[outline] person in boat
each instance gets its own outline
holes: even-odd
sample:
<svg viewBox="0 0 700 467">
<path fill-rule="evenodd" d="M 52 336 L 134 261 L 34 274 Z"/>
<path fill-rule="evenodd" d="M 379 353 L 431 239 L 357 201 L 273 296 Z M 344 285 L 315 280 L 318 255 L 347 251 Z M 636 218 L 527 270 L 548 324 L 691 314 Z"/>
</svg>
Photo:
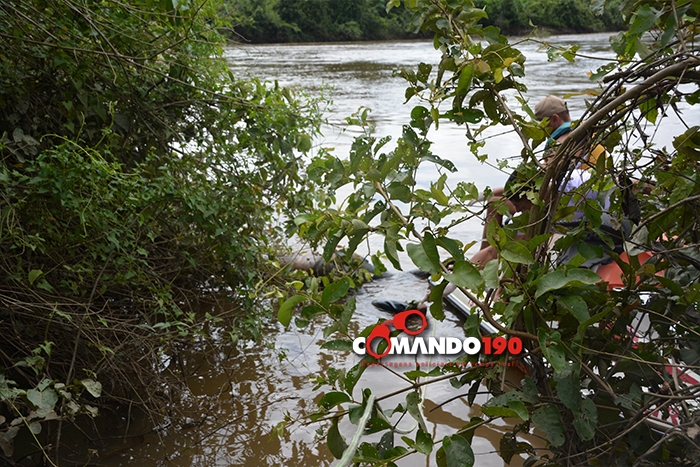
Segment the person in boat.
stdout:
<svg viewBox="0 0 700 467">
<path fill-rule="evenodd" d="M 495 189 L 488 201 L 483 238 L 480 250 L 472 256 L 471 262 L 480 267 L 498 257 L 498 251 L 485 239 L 488 222 L 497 222 L 502 225 L 503 215 L 499 213 L 499 206 L 505 202 L 511 215 L 529 210 L 533 203 L 527 198 L 526 193 L 538 189 L 534 182 L 538 167 L 523 163 L 511 174 L 504 187 Z M 543 159 L 545 163 L 554 155 L 557 146 L 565 141 L 572 130 L 572 120 L 565 100 L 557 96 L 549 95 L 536 104 L 535 109 L 535 117 L 540 121 L 546 121 L 546 130 L 550 133 L 546 142 Z M 575 191 L 591 177 L 586 170 L 594 165 L 597 159 L 604 151 L 603 146 L 597 146 L 572 172 L 560 189 L 566 193 Z M 377 301 L 374 305 L 391 312 L 403 311 L 405 304 L 401 302 Z M 579 223 L 583 217 L 583 211 L 575 211 L 571 223 Z M 442 296 L 450 295 L 455 289 L 454 284 L 448 284 Z M 428 295 L 415 307 L 419 309 L 427 309 Z M 577 254 L 575 247 L 564 253 L 564 258 Z M 586 198 L 595 198 L 598 194 L 591 191 L 586 194 Z M 597 237 L 599 244 L 604 243 Z"/>
<path fill-rule="evenodd" d="M 487 213 L 484 224 L 484 229 L 482 238 L 481 249 L 485 249 L 489 246 L 486 236 L 488 224 L 497 221 L 499 225 L 503 225 L 503 216 L 500 212 L 503 204 L 507 205 L 510 215 L 529 210 L 532 204 L 524 195 L 522 190 L 514 190 L 513 186 L 517 183 L 519 176 L 526 177 L 525 165 L 521 164 L 509 177 L 504 187 L 494 189 L 492 195 L 487 202 Z M 545 147 L 545 153 L 550 152 L 552 147 L 557 143 L 562 143 L 566 138 L 571 130 L 571 117 L 565 100 L 553 95 L 549 95 L 540 101 L 535 107 L 535 115 L 538 121 L 548 119 L 546 129 L 550 132 Z"/>
<path fill-rule="evenodd" d="M 503 214 L 499 213 L 501 205 L 506 204 L 511 215 L 529 210 L 532 206 L 532 202 L 527 198 L 526 193 L 538 188 L 533 183 L 538 168 L 532 164 L 523 163 L 511 174 L 504 187 L 495 189 L 487 204 L 487 215 L 485 219 L 481 248 L 472 258 L 472 262 L 482 267 L 488 262 L 498 256 L 496 249 L 487 242 L 486 235 L 487 229 L 490 222 L 497 222 L 503 226 Z M 545 163 L 552 157 L 558 145 L 564 142 L 572 130 L 572 119 L 566 101 L 556 95 L 549 95 L 535 105 L 535 116 L 537 120 L 542 121 L 546 120 L 546 129 L 550 134 L 547 139 L 544 152 L 544 159 Z M 575 169 L 562 188 L 563 192 L 571 192 L 583 184 L 588 178 L 585 170 L 595 163 L 600 154 L 605 151 L 602 146 L 597 146 L 589 155 L 586 160 Z M 596 193 L 589 193 L 586 197 L 594 197 Z M 579 220 L 583 213 L 577 212 Z"/>
</svg>

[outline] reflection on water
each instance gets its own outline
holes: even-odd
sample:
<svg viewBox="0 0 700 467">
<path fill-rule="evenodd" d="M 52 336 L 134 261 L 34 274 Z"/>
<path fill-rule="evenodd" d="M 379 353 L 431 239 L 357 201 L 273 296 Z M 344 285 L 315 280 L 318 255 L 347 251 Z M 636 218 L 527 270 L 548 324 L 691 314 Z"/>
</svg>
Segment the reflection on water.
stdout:
<svg viewBox="0 0 700 467">
<path fill-rule="evenodd" d="M 112 435 L 120 433 L 139 434 L 126 438 L 87 442 L 83 434 L 74 432 L 74 439 L 97 451 L 99 465 L 174 466 L 331 466 L 334 461 L 316 430 L 328 425 L 307 422 L 302 417 L 316 408 L 313 376 L 330 368 L 349 369 L 359 361 L 357 355 L 320 349 L 323 322 L 317 322 L 305 329 L 284 331 L 278 323 L 270 324 L 264 344 L 242 348 L 215 342 L 170 364 L 172 373 L 186 377 L 192 398 L 183 397 L 182 409 L 190 418 L 179 425 L 163 427 L 153 432 L 138 414 L 107 414 L 97 420 L 99 433 Z M 226 54 L 235 75 L 253 75 L 313 91 L 330 87 L 334 103 L 321 145 L 334 148 L 337 155 L 347 154 L 353 132 L 340 131 L 340 122 L 360 106 L 372 108 L 377 135 L 398 136 L 411 108 L 403 105 L 405 84 L 392 73 L 401 66 L 412 67 L 419 62 L 437 63 L 439 55 L 428 42 L 389 42 L 385 43 L 275 45 L 231 47 Z M 537 44 L 525 44 L 528 97 L 532 103 L 550 93 L 575 95 L 568 102 L 574 118 L 583 115 L 586 106 L 581 91 L 592 86 L 586 75 L 605 62 L 607 35 L 549 37 L 550 44 L 580 44 L 582 52 L 602 59 L 584 59 L 572 64 L 561 60 L 551 64 Z M 499 161 L 520 154 L 520 140 L 514 135 L 495 128 L 486 141 L 487 163 L 479 163 L 468 153 L 463 127 L 442 124 L 432 135 L 434 153 L 455 163 L 459 172 L 450 180 L 475 182 L 479 188 L 501 186 L 509 174 L 496 168 Z M 472 408 L 458 395 L 466 393 L 467 388 L 456 390 L 447 382 L 425 386 L 423 408 L 430 433 L 438 440 L 464 426 L 472 417 L 481 415 L 478 405 L 487 399 L 480 394 Z M 370 305 L 375 298 L 414 300 L 424 297 L 428 284 L 409 273 L 396 272 L 366 285 L 358 294 L 353 333 L 388 316 Z M 499 466 L 503 464 L 496 452 L 507 425 L 503 422 L 478 429 L 473 444 L 478 466 Z M 355 388 L 355 399 L 361 399 L 361 389 L 368 386 L 379 396 L 392 393 L 407 384 L 387 369 L 369 368 Z M 430 322 L 430 335 L 464 337 L 459 316 L 448 313 L 444 322 Z M 481 233 L 480 221 L 475 219 L 460 226 L 455 234 L 466 240 L 477 240 Z M 434 465 L 434 454 L 428 461 L 422 456 L 409 456 L 399 463 L 400 467 Z M 423 188 L 438 176 L 435 168 L 428 167 L 416 177 Z M 381 403 L 384 409 L 405 401 L 405 392 Z M 348 439 L 356 428 L 345 419 L 340 425 L 341 433 Z M 297 419 L 278 437 L 272 434 L 277 424 Z M 415 427 L 408 416 L 398 426 L 406 431 Z M 101 436 L 94 431 L 89 434 L 93 440 Z M 379 249 L 382 240 L 368 248 Z M 405 256 L 402 263 L 410 268 Z"/>
<path fill-rule="evenodd" d="M 330 368 L 348 369 L 360 361 L 357 355 L 321 349 L 323 321 L 318 321 L 306 329 L 285 331 L 276 322 L 267 329 L 268 341 L 241 350 L 230 344 L 203 345 L 195 352 L 183 355 L 180 360 L 171 362 L 170 370 L 174 375 L 185 376 L 190 394 L 176 410 L 186 413 L 187 419 L 152 431 L 143 415 L 135 414 L 128 418 L 125 410 L 104 414 L 96 420 L 96 427 L 67 435 L 68 439 L 80 440 L 98 453 L 95 459 L 100 465 L 119 466 L 286 466 L 290 467 L 331 466 L 335 460 L 316 430 L 329 428 L 327 424 L 311 422 L 303 417 L 316 409 L 318 393 L 313 391 L 315 375 Z M 468 406 L 465 399 L 455 397 L 466 393 L 468 387 L 456 390 L 446 381 L 423 387 L 424 410 L 428 431 L 437 439 L 450 434 L 481 414 L 478 405 L 486 400 L 484 395 L 478 396 L 473 407 Z M 357 296 L 357 312 L 350 332 L 355 333 L 389 315 L 374 308 L 370 303 L 378 298 L 411 300 L 422 298 L 428 288 L 426 282 L 410 273 L 393 273 L 366 285 Z M 498 466 L 503 463 L 496 453 L 500 440 L 508 425 L 502 422 L 478 429 L 472 445 L 479 465 Z M 355 400 L 362 400 L 361 390 L 369 386 L 378 397 L 408 387 L 394 372 L 384 368 L 367 368 L 355 390 Z M 449 312 L 443 322 L 430 321 L 424 336 L 464 337 L 460 316 Z M 428 461 L 421 455 L 409 456 L 396 464 L 402 467 L 434 465 L 434 453 Z M 382 409 L 390 409 L 405 401 L 406 392 L 382 401 Z M 349 440 L 356 428 L 345 418 L 340 425 L 341 433 Z M 415 423 L 411 417 L 404 417 L 396 428 L 408 432 L 415 430 Z M 296 419 L 278 438 L 273 429 L 282 421 Z M 419 358 L 420 365 L 444 363 L 440 356 Z M 396 357 L 391 361 L 411 363 L 407 356 Z M 378 441 L 382 433 L 366 437 L 366 441 Z M 96 441 L 90 443 L 85 442 L 85 434 Z M 115 435 L 124 433 L 131 435 L 123 439 Z"/>
</svg>

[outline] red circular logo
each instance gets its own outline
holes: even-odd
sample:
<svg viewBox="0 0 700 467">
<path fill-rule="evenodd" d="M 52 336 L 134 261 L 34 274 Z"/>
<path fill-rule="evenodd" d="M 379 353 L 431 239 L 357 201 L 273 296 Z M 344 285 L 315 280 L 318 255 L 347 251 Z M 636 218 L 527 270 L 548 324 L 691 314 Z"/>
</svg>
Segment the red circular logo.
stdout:
<svg viewBox="0 0 700 467">
<path fill-rule="evenodd" d="M 392 320 L 388 320 L 377 325 L 366 339 L 365 346 L 367 353 L 378 359 L 383 357 L 391 351 L 392 346 L 390 338 L 390 331 L 389 326 L 392 325 L 397 329 L 413 336 L 420 334 L 427 326 L 427 320 L 425 316 L 421 311 L 415 309 L 413 310 L 407 310 L 396 314 Z M 387 343 L 387 347 L 382 354 L 376 353 L 371 347 L 371 342 L 376 338 L 384 339 Z M 410 316 L 417 316 L 421 318 L 422 324 L 418 330 L 412 330 L 407 327 L 406 322 Z"/>
</svg>

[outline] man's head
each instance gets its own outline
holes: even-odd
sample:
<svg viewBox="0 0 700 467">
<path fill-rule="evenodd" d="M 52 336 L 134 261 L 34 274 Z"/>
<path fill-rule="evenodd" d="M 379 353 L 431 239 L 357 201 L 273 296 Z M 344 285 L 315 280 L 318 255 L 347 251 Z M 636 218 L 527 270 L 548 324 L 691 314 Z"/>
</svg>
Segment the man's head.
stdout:
<svg viewBox="0 0 700 467">
<path fill-rule="evenodd" d="M 554 129 L 558 128 L 563 123 L 571 120 L 566 102 L 562 99 L 553 95 L 549 95 L 536 104 L 535 109 L 535 115 L 538 121 L 548 118 L 548 127 Z"/>
</svg>

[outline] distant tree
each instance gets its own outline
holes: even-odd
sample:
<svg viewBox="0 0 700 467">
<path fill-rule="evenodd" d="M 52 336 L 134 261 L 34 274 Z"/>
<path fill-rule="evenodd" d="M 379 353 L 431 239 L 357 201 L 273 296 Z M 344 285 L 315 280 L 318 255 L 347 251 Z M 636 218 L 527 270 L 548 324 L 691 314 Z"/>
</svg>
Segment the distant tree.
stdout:
<svg viewBox="0 0 700 467">
<path fill-rule="evenodd" d="M 404 11 L 393 10 L 387 14 L 385 0 L 360 0 L 353 2 L 334 0 L 227 0 L 222 11 L 233 21 L 234 38 L 254 42 L 291 42 L 399 39 L 415 36 L 411 30 L 410 16 Z"/>
<path fill-rule="evenodd" d="M 620 30 L 623 24 L 619 1 L 611 2 L 605 5 L 604 11 L 599 16 L 592 13 L 590 3 L 581 0 L 476 0 L 475 6 L 485 9 L 488 17 L 481 20 L 481 24 L 497 26 L 506 34 L 521 34 L 529 32 L 535 26 L 539 28 L 552 31 L 569 33 L 574 32 L 581 33 L 608 30 Z"/>
</svg>

